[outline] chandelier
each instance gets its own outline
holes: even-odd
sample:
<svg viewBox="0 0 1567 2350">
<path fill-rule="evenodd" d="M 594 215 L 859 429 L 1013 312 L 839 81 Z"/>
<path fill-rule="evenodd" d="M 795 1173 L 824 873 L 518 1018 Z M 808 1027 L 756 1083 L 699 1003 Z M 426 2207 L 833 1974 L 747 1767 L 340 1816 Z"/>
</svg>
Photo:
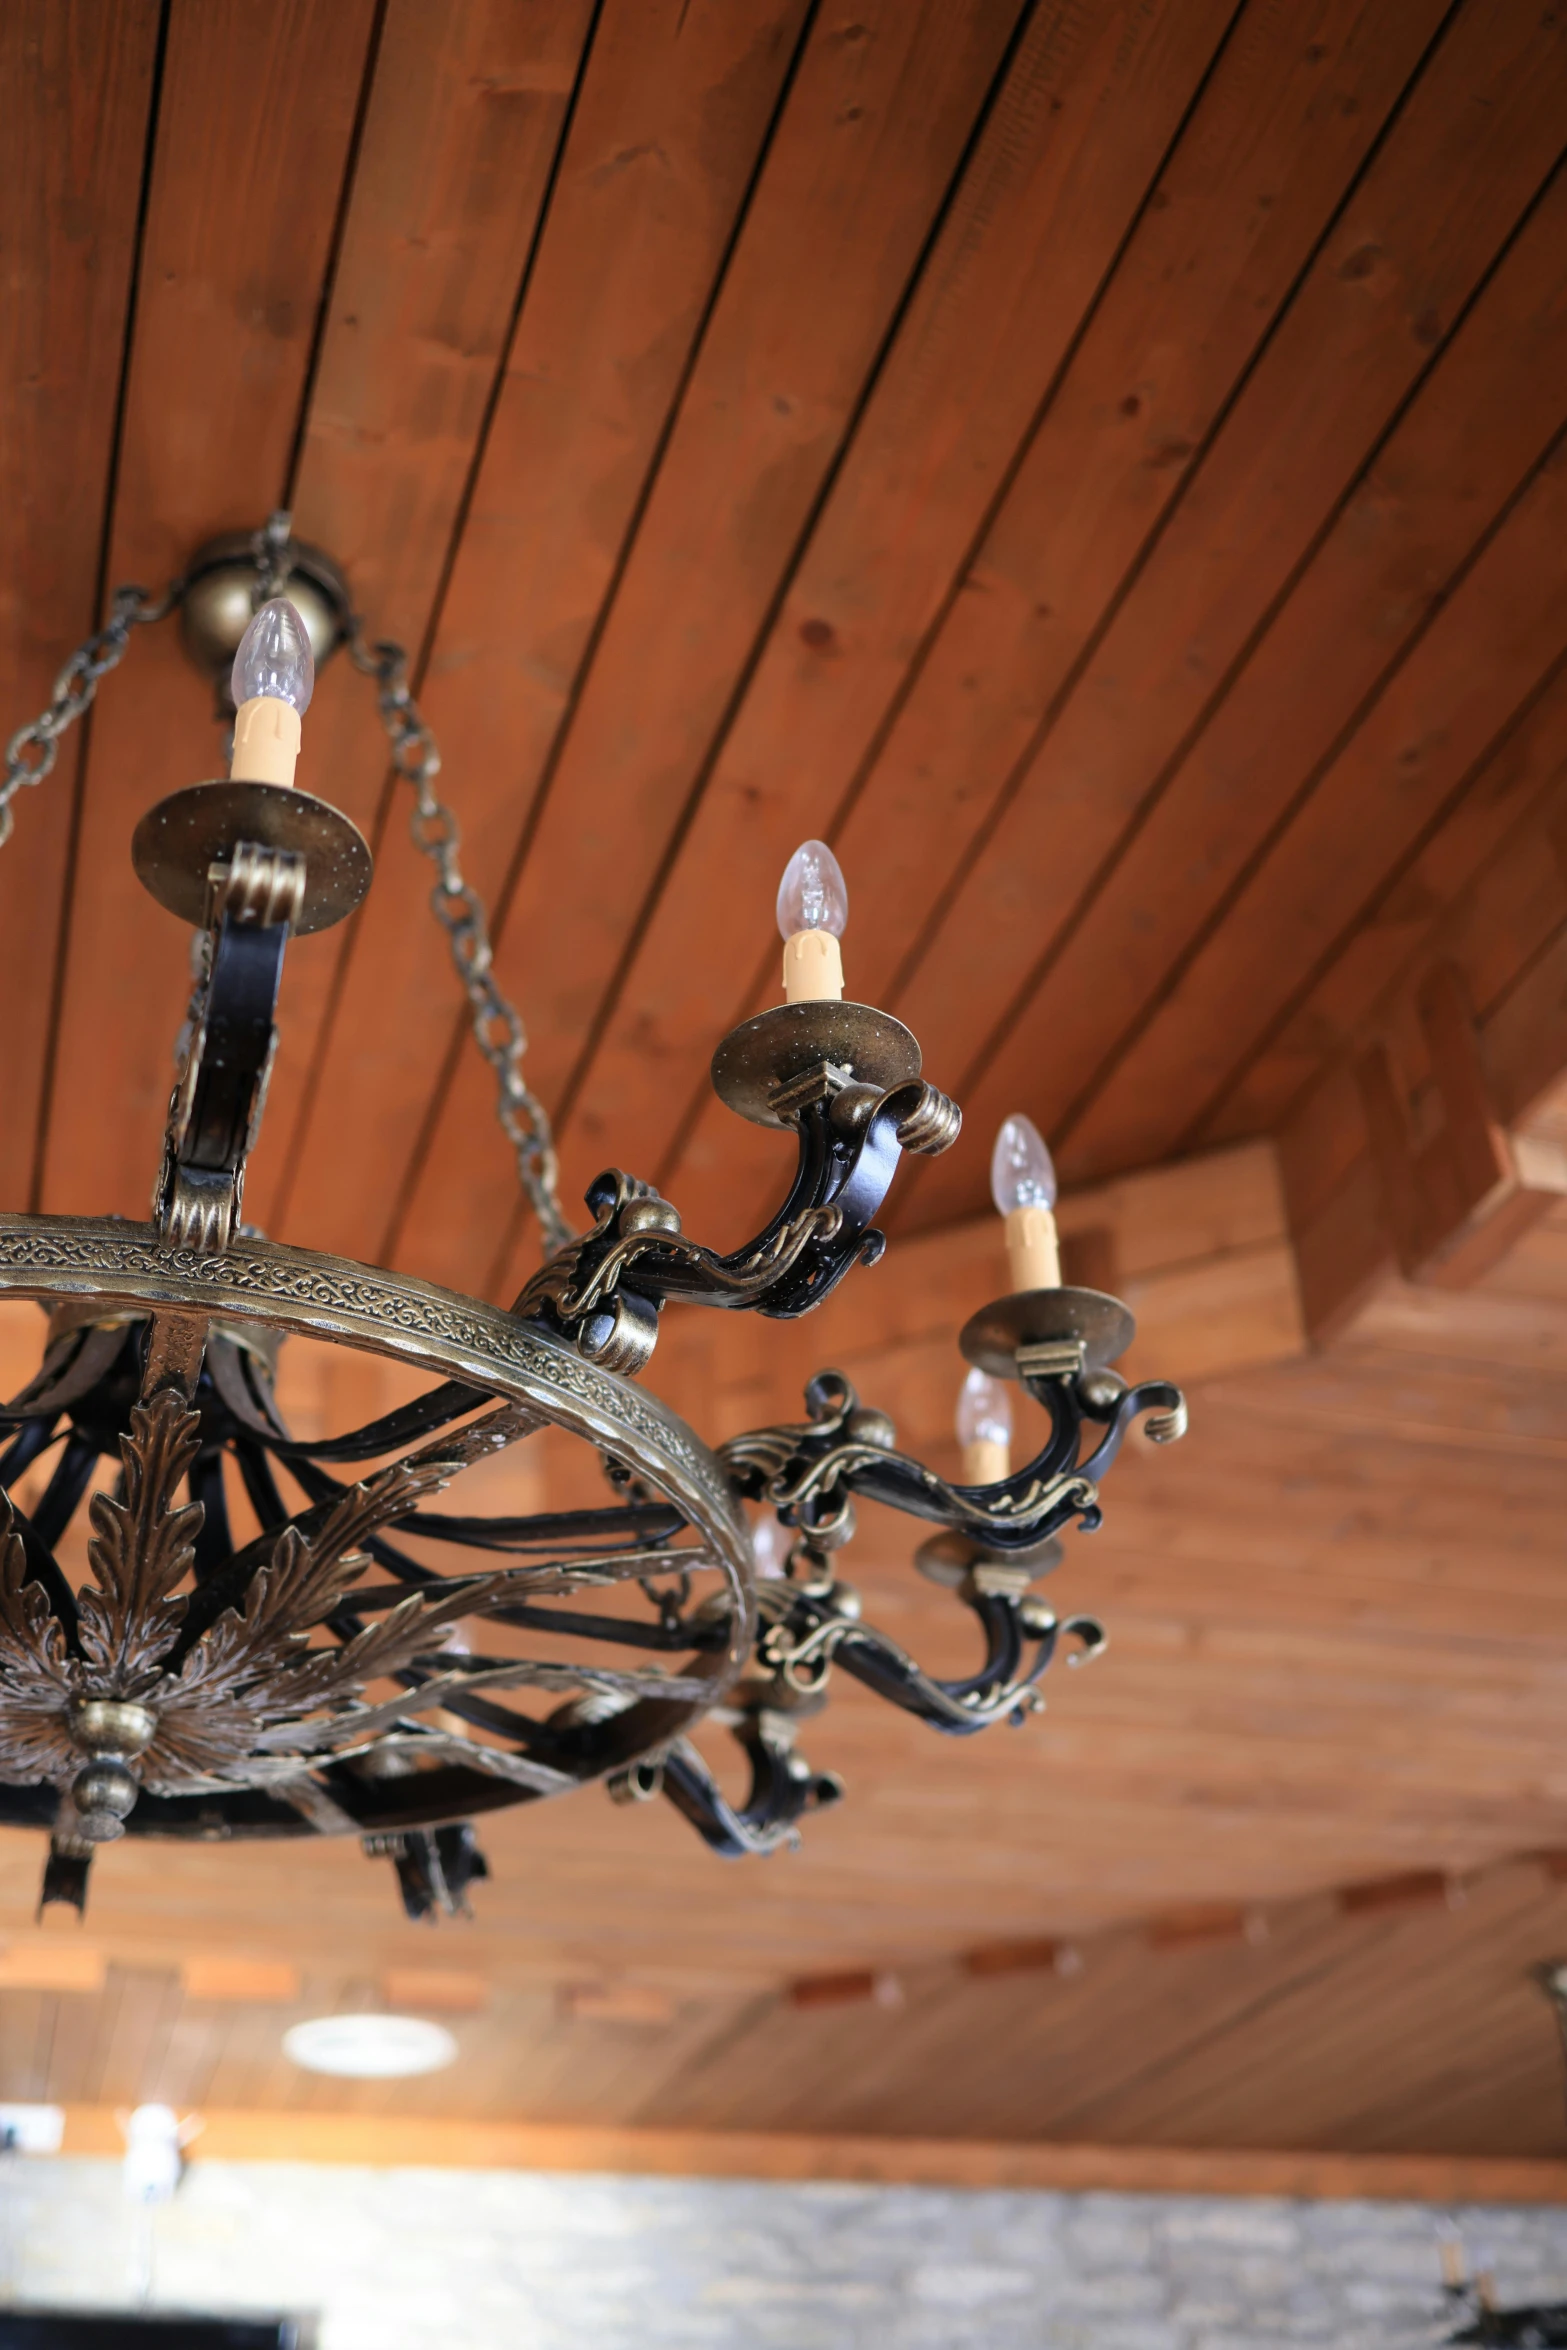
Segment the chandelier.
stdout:
<svg viewBox="0 0 1567 2350">
<path fill-rule="evenodd" d="M 149 1222 L 0 1213 L 0 1295 L 38 1300 L 50 1315 L 40 1370 L 1 1414 L 10 1439 L 0 1461 L 0 1820 L 48 1835 L 42 1899 L 84 1906 L 93 1851 L 123 1834 L 191 1840 L 349 1834 L 394 1862 L 410 1915 L 460 1909 L 483 1864 L 472 1823 L 485 1812 L 602 1783 L 621 1801 L 667 1798 L 721 1855 L 771 1853 L 843 1788 L 801 1754 L 797 1736 L 839 1670 L 938 1730 L 961 1736 L 1028 1715 L 1059 1644 L 1090 1656 L 1104 1637 L 1089 1618 L 1060 1620 L 1033 1588 L 1060 1558 L 1062 1532 L 1099 1523 L 1099 1484 L 1138 1415 L 1156 1443 L 1184 1433 L 1180 1391 L 1116 1373 L 1135 1326 L 1120 1301 L 1061 1281 L 1049 1153 L 1026 1118 L 1006 1122 L 992 1164 L 1013 1283 L 962 1330 L 962 1481 L 951 1483 L 898 1449 L 893 1423 L 830 1369 L 809 1382 L 799 1423 L 757 1429 L 711 1449 L 639 1384 L 668 1304 L 798 1318 L 885 1249 L 875 1219 L 905 1152 L 939 1154 L 957 1138 L 959 1109 L 923 1078 L 918 1042 L 897 1020 L 842 994 L 847 889 L 829 848 L 811 841 L 791 859 L 778 896 L 785 1001 L 724 1036 L 711 1061 L 716 1093 L 738 1116 L 795 1137 L 797 1165 L 775 1216 L 729 1255 L 699 1244 L 652 1185 L 611 1169 L 588 1188 L 589 1229 L 575 1233 L 560 1210 L 549 1120 L 523 1079 L 523 1024 L 496 984 L 483 905 L 461 872 L 458 824 L 433 789 L 439 761 L 397 645 L 367 639 L 341 571 L 277 515 L 258 533 L 211 543 L 160 598 L 129 587 L 61 674 L 50 710 L 11 739 L 0 797 L 0 837 L 137 629 L 180 610 L 186 645 L 233 724 L 229 778 L 179 789 L 142 816 L 131 849 L 141 883 L 192 932 L 193 981 Z M 292 782 L 316 664 L 340 646 L 372 680 L 451 947 L 545 1255 L 509 1311 L 385 1270 L 270 1241 L 242 1222 L 243 1188 L 278 1040 L 274 1009 L 289 939 L 342 921 L 371 884 L 371 853 L 346 816 Z M 939 1678 L 868 1622 L 838 1568 L 863 1498 L 930 1526 L 914 1563 L 975 1619 L 978 1660 L 964 1678 Z M 275 1400 L 278 1348 L 290 1335 L 370 1351 L 426 1375 L 419 1399 L 336 1437 L 297 1440 Z M 464 1470 L 550 1426 L 594 1449 L 605 1479 L 601 1507 L 492 1517 L 432 1506 Z M 727 1792 L 692 1735 L 706 1721 L 737 1740 L 749 1783 Z M 1044 1441 L 1022 1467 L 1010 1465 L 1013 1386 L 1044 1408 Z M 85 1501 L 89 1579 L 75 1590 L 56 1554 Z"/>
</svg>

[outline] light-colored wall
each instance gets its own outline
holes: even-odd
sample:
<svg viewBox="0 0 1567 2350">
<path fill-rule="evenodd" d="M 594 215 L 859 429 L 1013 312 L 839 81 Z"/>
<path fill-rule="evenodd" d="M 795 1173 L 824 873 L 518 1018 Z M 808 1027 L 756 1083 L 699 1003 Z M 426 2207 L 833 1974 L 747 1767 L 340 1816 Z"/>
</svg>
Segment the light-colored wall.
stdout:
<svg viewBox="0 0 1567 2350">
<path fill-rule="evenodd" d="M 932 2190 L 199 2162 L 154 2221 L 156 2302 L 203 2308 L 270 2307 L 319 2312 L 322 2350 L 742 2350 L 1143 2350 L 1390 2350 L 1431 2339 L 1438 2215 L 1421 2206 Z M 69 2158 L 6 2163 L 0 2189 L 9 2295 L 26 2302 L 126 2303 L 136 2269 L 139 2215 L 125 2204 L 116 2163 Z M 1492 2246 L 1507 2297 L 1567 2293 L 1567 2211 L 1540 2208 L 1469 2215 L 1469 2239 Z"/>
</svg>

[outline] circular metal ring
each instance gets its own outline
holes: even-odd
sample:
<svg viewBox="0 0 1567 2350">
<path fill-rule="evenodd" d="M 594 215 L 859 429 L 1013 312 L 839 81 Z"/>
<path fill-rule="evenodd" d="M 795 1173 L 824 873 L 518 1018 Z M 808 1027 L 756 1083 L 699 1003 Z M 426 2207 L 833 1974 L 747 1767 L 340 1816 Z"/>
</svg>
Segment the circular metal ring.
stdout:
<svg viewBox="0 0 1567 2350">
<path fill-rule="evenodd" d="M 225 1325 L 226 1332 L 294 1335 L 382 1355 L 523 1406 L 591 1444 L 677 1508 L 706 1546 L 707 1562 L 721 1574 L 726 1633 L 723 1647 L 701 1652 L 681 1674 L 704 1684 L 702 1695 L 640 1697 L 600 1726 L 573 1767 L 575 1785 L 604 1778 L 669 1745 L 723 1698 L 750 1656 L 756 1629 L 755 1567 L 749 1530 L 723 1466 L 686 1425 L 657 1399 L 591 1362 L 543 1327 L 410 1277 L 280 1244 L 243 1238 L 213 1257 L 160 1249 L 154 1226 L 118 1220 L 0 1214 L 0 1296 L 31 1298 L 72 1317 L 90 1299 L 94 1321 L 128 1317 Z M 380 1783 L 374 1829 L 434 1824 L 538 1795 L 472 1768 L 456 1767 Z M 211 1799 L 142 1801 L 128 1823 L 129 1833 L 310 1833 L 309 1825 L 259 1794 L 236 1799 L 215 1830 L 203 1823 Z M 44 1820 L 52 1792 L 19 1786 L 6 1789 L 5 1817 Z"/>
</svg>

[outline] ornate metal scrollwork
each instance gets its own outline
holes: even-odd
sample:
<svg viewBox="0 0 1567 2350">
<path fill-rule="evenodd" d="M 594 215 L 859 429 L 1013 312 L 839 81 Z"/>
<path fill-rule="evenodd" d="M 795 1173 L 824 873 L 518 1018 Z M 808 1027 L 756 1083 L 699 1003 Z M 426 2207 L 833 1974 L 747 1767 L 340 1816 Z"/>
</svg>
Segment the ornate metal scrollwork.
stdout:
<svg viewBox="0 0 1567 2350">
<path fill-rule="evenodd" d="M 883 1414 L 862 1410 L 851 1384 L 837 1372 L 820 1373 L 806 1389 L 807 1421 L 747 1433 L 721 1447 L 721 1455 L 745 1498 L 764 1501 L 817 1546 L 833 1547 L 852 1536 L 854 1493 L 948 1528 L 998 1557 L 1025 1560 L 1075 1519 L 1088 1530 L 1102 1522 L 1097 1489 L 1135 1419 L 1142 1413 L 1174 1414 L 1183 1407 L 1179 1391 L 1162 1381 L 1129 1388 L 1119 1380 L 1067 1370 L 1028 1377 L 1023 1383 L 1050 1415 L 1050 1435 L 1035 1457 L 996 1486 L 953 1485 L 894 1447 L 891 1424 Z M 1090 1423 L 1104 1426 L 1104 1435 L 1084 1453 L 1081 1434 Z"/>
<path fill-rule="evenodd" d="M 821 1373 L 807 1386 L 805 1422 L 748 1432 L 724 1445 L 721 1455 L 743 1497 L 770 1509 L 796 1536 L 786 1577 L 759 1586 L 760 1627 L 753 1672 L 738 1686 L 729 1720 L 753 1765 L 750 1795 L 740 1807 L 726 1803 L 706 1769 L 687 1769 L 666 1791 L 720 1851 L 766 1850 L 789 1838 L 819 1783 L 795 1748 L 795 1724 L 823 1703 L 834 1665 L 945 1735 L 969 1736 L 1002 1721 L 1020 1722 L 1044 1704 L 1038 1685 L 1064 1639 L 1076 1643 L 1071 1663 L 1091 1659 L 1105 1646 L 1102 1627 L 1089 1616 L 1060 1617 L 1030 1589 L 1060 1558 L 1059 1532 L 1074 1522 L 1089 1531 L 1101 1521 L 1097 1487 L 1132 1424 L 1143 1413 L 1162 1421 L 1167 1442 L 1184 1410 L 1179 1391 L 1160 1381 L 1132 1388 L 1104 1369 L 1086 1370 L 1078 1353 L 1023 1381 L 1049 1414 L 1050 1434 L 1032 1462 L 992 1486 L 953 1485 L 898 1450 L 888 1416 L 860 1405 L 852 1384 L 836 1372 Z M 943 1532 L 922 1546 L 917 1562 L 934 1581 L 947 1585 L 977 1622 L 984 1650 L 975 1671 L 958 1679 L 933 1676 L 888 1635 L 863 1621 L 859 1595 L 835 1575 L 834 1559 L 854 1537 L 856 1494 L 942 1527 Z M 770 1737 L 787 1755 L 787 1769 L 755 1767 Z M 1088 1429 L 1104 1431 L 1084 1447 Z"/>
<path fill-rule="evenodd" d="M 661 1310 L 670 1300 L 796 1319 L 822 1302 L 855 1263 L 874 1264 L 886 1246 L 874 1222 L 904 1151 L 935 1155 L 955 1142 L 962 1120 L 955 1104 L 919 1077 L 919 1047 L 899 1024 L 863 1006 L 834 1004 L 783 1006 L 735 1031 L 715 1056 L 715 1079 L 724 1098 L 755 1122 L 794 1129 L 799 1149 L 795 1177 L 779 1209 L 758 1235 L 732 1254 L 722 1255 L 684 1236 L 678 1210 L 647 1184 L 616 1169 L 601 1174 L 585 1194 L 594 1228 L 553 1256 L 513 1302 L 515 1314 L 543 1317 L 604 1367 L 629 1376 L 642 1368 L 654 1350 Z"/>
</svg>

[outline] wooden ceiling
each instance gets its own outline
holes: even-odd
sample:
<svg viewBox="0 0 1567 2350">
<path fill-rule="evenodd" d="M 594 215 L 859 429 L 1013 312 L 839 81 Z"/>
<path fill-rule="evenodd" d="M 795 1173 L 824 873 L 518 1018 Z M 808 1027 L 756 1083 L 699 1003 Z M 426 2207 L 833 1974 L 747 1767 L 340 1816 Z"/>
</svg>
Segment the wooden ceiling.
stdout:
<svg viewBox="0 0 1567 2350">
<path fill-rule="evenodd" d="M 1106 1613 L 1115 1646 L 1028 1734 L 954 1749 L 849 1694 L 811 1749 L 852 1791 L 796 1860 L 725 1871 L 672 1819 L 579 1802 L 489 1827 L 497 1878 L 455 1960 L 487 1986 L 461 2070 L 422 2090 L 432 2109 L 703 2120 L 827 2126 L 1527 2152 L 1562 2143 L 1548 2021 L 1522 1970 L 1567 1945 L 1557 1880 L 1515 1856 L 1567 1843 L 1559 1728 L 1567 1649 L 1559 1560 L 1567 1449 L 1567 1249 L 1558 1219 L 1462 1297 L 1390 1282 L 1352 1067 L 1369 1036 L 1390 1040 L 1421 1132 L 1437 1113 L 1409 976 L 1439 943 L 1463 971 L 1503 1121 L 1521 1123 L 1567 1062 L 1567 885 L 1555 846 L 1567 808 L 1567 20 L 1525 0 L 144 0 L 13 0 L 0 14 L 0 711 L 29 716 L 119 580 L 161 585 L 203 539 L 282 506 L 345 566 L 371 629 L 406 641 L 562 1149 L 567 1207 L 608 1160 L 658 1180 L 699 1238 L 737 1242 L 779 1190 L 778 1147 L 716 1107 L 705 1076 L 714 1040 L 777 993 L 772 892 L 797 839 L 832 839 L 850 881 L 849 992 L 906 1018 L 969 1121 L 961 1144 L 902 1187 L 894 1236 L 952 1229 L 981 1211 L 994 1124 L 1027 1108 L 1079 1187 L 1249 1137 L 1278 1137 L 1310 1326 L 1361 1318 L 1325 1352 L 1201 1383 L 1188 1447 L 1131 1460 L 1066 1598 Z M 301 776 L 373 836 L 378 882 L 360 920 L 291 950 L 281 1054 L 246 1206 L 271 1233 L 507 1297 L 536 1257 L 363 680 L 331 663 L 307 720 Z M 127 840 L 147 804 L 219 766 L 219 734 L 172 626 L 144 632 L 0 850 L 0 1200 L 61 1211 L 146 1213 L 185 984 L 184 939 L 132 879 Z M 109 1856 L 90 1925 L 113 1963 L 99 1993 L 0 1989 L 0 2094 L 322 2101 L 276 2060 L 279 2010 L 202 2005 L 179 1990 L 180 1948 L 292 1954 L 316 2002 L 359 1998 L 429 1944 L 396 1921 L 379 1869 L 145 1848 Z M 903 1333 L 853 1364 L 939 1452 L 954 1373 Z M 1345 1915 L 1333 1889 L 1410 1870 L 1488 1871 L 1467 1909 Z M 939 1643 L 945 1605 L 877 1534 L 856 1577 L 900 1638 Z M 902 2012 L 795 2013 L 778 1996 L 794 1976 L 880 1965 L 906 1978 Z M 1196 1902 L 1280 1908 L 1268 1943 L 1155 1948 L 1149 1922 Z M 654 1378 L 716 1435 L 739 1408 L 733 1362 L 691 1341 Z M 1083 1975 L 966 1976 L 965 1950 L 1042 1934 L 1086 1936 Z M 574 1982 L 650 1985 L 665 2021 L 560 2020 Z M 36 1850 L 0 1846 L 0 1922 L 27 1948 Z M 854 1356 L 852 1313 L 820 1345 Z"/>
</svg>

